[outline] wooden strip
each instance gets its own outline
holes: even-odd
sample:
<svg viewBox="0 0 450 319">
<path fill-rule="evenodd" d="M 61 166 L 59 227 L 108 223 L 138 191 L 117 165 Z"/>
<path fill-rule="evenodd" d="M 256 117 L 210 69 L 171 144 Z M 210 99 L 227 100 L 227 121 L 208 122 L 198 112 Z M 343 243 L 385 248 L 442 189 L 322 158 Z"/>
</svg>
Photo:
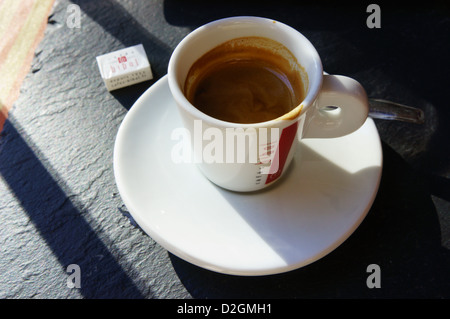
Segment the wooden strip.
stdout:
<svg viewBox="0 0 450 319">
<path fill-rule="evenodd" d="M 4 122 L 7 117 L 7 113 L 18 96 L 21 84 L 26 75 L 29 71 L 34 54 L 34 50 L 42 38 L 47 22 L 48 15 L 53 5 L 54 0 L 34 0 L 27 3 L 32 6 L 28 11 L 26 18 L 22 16 L 25 21 L 16 37 L 14 42 L 9 49 L 5 59 L 0 60 L 0 71 L 3 78 L 8 80 L 0 85 L 0 130 L 2 129 Z M 2 7 L 5 7 L 5 3 L 1 3 Z M 8 2 L 11 0 L 3 0 Z"/>
<path fill-rule="evenodd" d="M 0 35 L 3 36 L 5 35 L 5 31 L 7 31 L 11 24 L 19 7 L 24 7 L 24 4 L 22 1 L 8 0 L 3 0 L 0 4 Z M 25 3 L 28 7 L 29 4 Z M 0 41 L 2 40 L 1 38 Z"/>
<path fill-rule="evenodd" d="M 15 3 L 22 4 L 19 6 L 9 6 L 4 8 L 3 11 L 7 12 L 6 17 L 2 18 L 0 15 L 0 21 L 3 21 L 0 25 L 0 68 L 2 67 L 3 63 L 2 63 L 7 57 L 10 50 L 16 41 L 16 38 L 20 32 L 24 25 L 30 13 L 33 6 L 33 0 L 26 0 L 22 1 L 16 1 Z"/>
</svg>

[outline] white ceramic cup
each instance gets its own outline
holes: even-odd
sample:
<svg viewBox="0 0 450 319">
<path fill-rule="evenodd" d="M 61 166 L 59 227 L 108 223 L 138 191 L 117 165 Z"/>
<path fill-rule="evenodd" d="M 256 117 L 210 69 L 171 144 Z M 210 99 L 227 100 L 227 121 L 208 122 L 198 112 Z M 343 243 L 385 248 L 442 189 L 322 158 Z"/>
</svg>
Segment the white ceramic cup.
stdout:
<svg viewBox="0 0 450 319">
<path fill-rule="evenodd" d="M 300 138 L 332 138 L 342 136 L 355 131 L 365 122 L 368 114 L 368 100 L 364 88 L 356 81 L 348 77 L 335 75 L 324 75 L 321 60 L 314 46 L 298 31 L 280 22 L 260 17 L 233 17 L 215 21 L 198 28 L 185 37 L 175 49 L 169 61 L 168 72 L 169 87 L 179 109 L 185 128 L 190 134 L 193 153 L 193 160 L 208 179 L 219 186 L 232 191 L 256 191 L 271 185 L 283 175 L 292 159 L 297 146 Z M 188 101 L 183 92 L 185 81 L 191 66 L 204 54 L 222 43 L 235 38 L 252 36 L 263 37 L 274 40 L 282 44 L 290 50 L 307 73 L 308 81 L 305 88 L 306 95 L 300 105 L 284 116 L 266 122 L 250 124 L 242 124 L 223 121 L 204 114 Z M 220 147 L 224 147 L 222 157 L 217 156 Z M 253 155 L 257 148 L 257 158 Z M 271 151 L 264 153 L 265 148 Z"/>
</svg>

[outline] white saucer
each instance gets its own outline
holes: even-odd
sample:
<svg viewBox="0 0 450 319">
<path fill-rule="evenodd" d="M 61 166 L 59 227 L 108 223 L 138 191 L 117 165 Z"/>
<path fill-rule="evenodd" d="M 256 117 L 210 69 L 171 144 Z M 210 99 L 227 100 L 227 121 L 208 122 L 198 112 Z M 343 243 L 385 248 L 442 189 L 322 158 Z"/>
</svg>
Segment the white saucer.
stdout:
<svg viewBox="0 0 450 319">
<path fill-rule="evenodd" d="M 171 132 L 182 125 L 165 76 L 146 91 L 136 102 L 125 117 L 118 131 L 114 152 L 114 170 L 117 185 L 123 200 L 133 217 L 143 230 L 162 246 L 175 255 L 189 262 L 204 268 L 222 273 L 238 275 L 267 275 L 289 271 L 309 264 L 321 258 L 336 248 L 354 232 L 369 211 L 378 190 L 382 167 L 382 151 L 379 136 L 373 121 L 370 117 L 359 130 L 344 137 L 333 139 L 306 139 L 300 142 L 297 154 L 286 175 L 271 188 L 255 193 L 236 193 L 219 188 L 207 180 L 193 164 L 176 164 L 171 159 L 171 150 L 178 141 L 171 139 Z"/>
</svg>

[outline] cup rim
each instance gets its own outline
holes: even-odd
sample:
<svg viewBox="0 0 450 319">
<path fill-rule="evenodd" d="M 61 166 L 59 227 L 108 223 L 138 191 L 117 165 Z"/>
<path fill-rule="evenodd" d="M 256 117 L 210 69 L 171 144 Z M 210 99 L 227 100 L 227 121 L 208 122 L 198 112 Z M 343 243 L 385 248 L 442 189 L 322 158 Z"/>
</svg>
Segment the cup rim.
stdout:
<svg viewBox="0 0 450 319">
<path fill-rule="evenodd" d="M 296 121 L 314 102 L 322 86 L 323 78 L 323 69 L 320 57 L 312 43 L 301 33 L 296 29 L 276 20 L 262 17 L 250 16 L 236 16 L 216 20 L 205 24 L 195 29 L 180 41 L 174 50 L 169 60 L 168 69 L 168 80 L 170 89 L 175 99 L 183 109 L 199 118 L 219 127 L 228 127 L 232 128 L 243 127 L 270 127 L 276 125 L 281 121 Z M 218 119 L 202 112 L 193 105 L 185 96 L 182 89 L 176 79 L 176 71 L 177 67 L 183 47 L 193 39 L 197 37 L 207 29 L 216 27 L 223 24 L 238 23 L 238 22 L 269 23 L 271 25 L 275 24 L 286 32 L 295 33 L 303 42 L 311 53 L 314 64 L 314 68 L 317 74 L 311 82 L 311 75 L 306 70 L 309 80 L 309 85 L 306 96 L 301 103 L 292 110 L 279 117 L 268 121 L 252 123 L 237 123 Z"/>
</svg>

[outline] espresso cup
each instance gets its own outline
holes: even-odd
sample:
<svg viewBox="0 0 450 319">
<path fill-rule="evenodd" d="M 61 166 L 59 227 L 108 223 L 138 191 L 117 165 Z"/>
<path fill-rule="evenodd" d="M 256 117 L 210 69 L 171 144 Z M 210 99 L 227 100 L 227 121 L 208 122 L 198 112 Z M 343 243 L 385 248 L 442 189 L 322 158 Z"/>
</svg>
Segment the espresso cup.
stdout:
<svg viewBox="0 0 450 319">
<path fill-rule="evenodd" d="M 229 190 L 241 192 L 256 191 L 269 186 L 279 180 L 286 171 L 296 151 L 302 151 L 296 147 L 301 138 L 334 138 L 354 132 L 364 123 L 368 115 L 368 100 L 364 88 L 355 80 L 345 76 L 324 74 L 320 57 L 313 45 L 297 30 L 280 22 L 265 18 L 244 16 L 222 19 L 207 24 L 191 32 L 176 47 L 170 59 L 168 69 L 168 80 L 170 89 L 179 111 L 185 129 L 190 137 L 192 157 L 187 156 L 212 183 Z M 294 62 L 290 60 L 293 72 L 298 72 L 302 82 L 303 95 L 296 105 L 285 113 L 260 122 L 241 123 L 236 121 L 225 120 L 209 114 L 187 97 L 186 86 L 191 69 L 197 61 L 216 48 L 235 39 L 268 39 L 282 45 L 293 56 Z M 266 46 L 260 50 L 272 50 Z M 275 49 L 273 53 L 277 55 L 279 50 Z M 232 82 L 239 79 L 227 79 Z M 236 93 L 228 92 L 231 96 Z"/>
</svg>

